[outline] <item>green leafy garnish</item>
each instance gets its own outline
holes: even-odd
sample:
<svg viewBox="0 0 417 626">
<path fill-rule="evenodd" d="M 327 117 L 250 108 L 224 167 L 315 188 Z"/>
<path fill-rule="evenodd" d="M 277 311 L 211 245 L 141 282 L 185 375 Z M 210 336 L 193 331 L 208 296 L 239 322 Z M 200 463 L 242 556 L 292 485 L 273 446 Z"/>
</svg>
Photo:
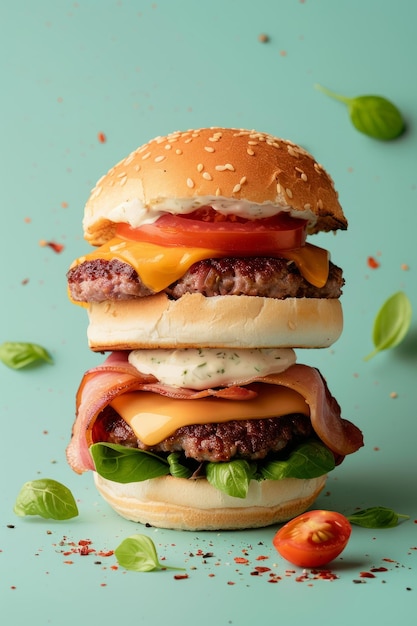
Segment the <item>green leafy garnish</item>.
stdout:
<svg viewBox="0 0 417 626">
<path fill-rule="evenodd" d="M 385 98 L 375 95 L 365 95 L 351 98 L 335 93 L 320 85 L 316 85 L 317 88 L 328 96 L 342 102 L 347 106 L 351 120 L 356 129 L 365 134 L 374 138 L 382 140 L 392 140 L 400 136 L 405 131 L 405 124 L 401 113 L 395 105 Z"/>
<path fill-rule="evenodd" d="M 379 529 L 384 528 L 391 528 L 397 526 L 401 518 L 402 519 L 409 519 L 410 516 L 396 513 L 394 510 L 384 507 L 371 507 L 354 513 L 347 517 L 350 523 L 367 528 Z"/>
<path fill-rule="evenodd" d="M 250 482 L 253 477 L 253 468 L 250 463 L 244 460 L 235 460 L 227 462 L 208 462 L 206 468 L 206 478 L 211 485 L 223 492 L 234 497 L 245 498 L 248 492 Z"/>
<path fill-rule="evenodd" d="M 267 479 L 280 480 L 286 478 L 315 478 L 326 474 L 334 469 L 335 465 L 334 455 L 329 449 L 319 442 L 312 440 L 298 446 L 290 455 L 286 460 L 274 460 L 264 465 L 261 469 L 261 477 Z"/>
<path fill-rule="evenodd" d="M 52 479 L 39 479 L 27 482 L 23 485 L 17 497 L 14 507 L 14 512 L 19 516 L 36 515 L 47 519 L 62 520 L 70 519 L 78 515 L 78 508 L 74 498 L 70 490 L 64 485 Z"/>
<path fill-rule="evenodd" d="M 169 470 L 171 475 L 178 478 L 190 478 L 192 475 L 192 471 L 187 467 L 180 462 L 181 456 L 179 452 L 175 452 L 168 455 L 167 460 L 169 464 Z"/>
<path fill-rule="evenodd" d="M 405 337 L 410 327 L 412 315 L 412 308 L 411 303 L 407 296 L 404 292 L 399 291 L 387 299 L 378 312 L 374 322 L 373 333 L 373 341 L 375 348 L 372 352 L 365 357 L 365 360 L 369 360 L 379 352 L 384 350 L 393 348 L 399 344 Z"/>
<path fill-rule="evenodd" d="M 37 344 L 24 342 L 5 342 L 0 345 L 0 360 L 7 366 L 12 369 L 20 369 L 39 361 L 44 361 L 49 363 L 53 363 L 53 359 L 46 349 Z"/>
<path fill-rule="evenodd" d="M 135 534 L 123 540 L 119 546 L 115 549 L 114 553 L 119 565 L 128 570 L 140 572 L 148 572 L 156 570 L 182 570 L 185 568 L 171 567 L 160 564 L 154 543 L 147 535 Z"/>
<path fill-rule="evenodd" d="M 137 482 L 169 474 L 169 466 L 168 462 L 154 454 L 141 450 L 126 447 L 118 444 L 104 443 L 96 443 L 89 448 L 94 461 L 96 471 L 104 478 L 121 483 Z"/>
</svg>

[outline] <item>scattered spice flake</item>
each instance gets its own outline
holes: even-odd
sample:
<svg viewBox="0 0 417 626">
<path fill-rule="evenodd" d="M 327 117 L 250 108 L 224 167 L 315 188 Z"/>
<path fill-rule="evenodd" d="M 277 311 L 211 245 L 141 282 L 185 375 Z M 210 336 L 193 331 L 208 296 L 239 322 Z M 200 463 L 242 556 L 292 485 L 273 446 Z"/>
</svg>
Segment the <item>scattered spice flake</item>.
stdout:
<svg viewBox="0 0 417 626">
<path fill-rule="evenodd" d="M 31 218 L 29 217 L 25 217 L 24 220 L 25 223 L 31 223 Z"/>
<path fill-rule="evenodd" d="M 285 50 L 281 50 L 279 54 L 280 54 L 281 57 L 285 57 L 287 56 L 287 52 Z"/>
<path fill-rule="evenodd" d="M 105 134 L 103 132 L 99 132 L 97 136 L 100 143 L 105 143 L 107 139 Z"/>
<path fill-rule="evenodd" d="M 68 208 L 68 203 L 64 201 L 62 202 L 61 203 L 61 207 L 64 208 Z"/>
<path fill-rule="evenodd" d="M 375 258 L 376 257 L 369 256 L 367 260 L 368 267 L 369 267 L 372 269 L 378 269 L 380 266 L 379 260 L 378 262 Z"/>
<path fill-rule="evenodd" d="M 402 264 L 401 265 L 401 269 L 404 271 L 408 271 L 410 269 L 408 264 L 404 263 Z"/>
<path fill-rule="evenodd" d="M 259 561 L 264 560 L 268 560 L 269 558 L 268 556 L 264 555 L 260 555 L 256 557 L 256 560 Z"/>
<path fill-rule="evenodd" d="M 248 564 L 249 562 L 250 561 L 246 558 L 242 557 L 235 557 L 234 559 L 235 563 L 240 564 Z"/>
<path fill-rule="evenodd" d="M 26 278 L 22 280 L 21 283 L 23 285 L 25 285 L 29 283 L 29 278 Z"/>
<path fill-rule="evenodd" d="M 64 249 L 64 245 L 51 241 L 41 240 L 38 244 L 42 247 L 50 247 L 52 250 L 58 254 L 62 252 Z"/>
<path fill-rule="evenodd" d="M 390 395 L 390 397 L 394 399 L 398 397 L 398 393 L 396 392 L 391 392 Z"/>
<path fill-rule="evenodd" d="M 188 574 L 176 574 L 175 576 L 174 574 L 174 579 L 177 580 L 181 580 L 188 579 Z"/>
<path fill-rule="evenodd" d="M 260 33 L 258 37 L 258 41 L 261 43 L 266 43 L 270 41 L 270 39 L 268 35 L 264 33 Z"/>
<path fill-rule="evenodd" d="M 371 573 L 373 572 L 361 571 L 359 575 L 361 579 L 362 578 L 375 578 L 375 574 Z"/>
</svg>

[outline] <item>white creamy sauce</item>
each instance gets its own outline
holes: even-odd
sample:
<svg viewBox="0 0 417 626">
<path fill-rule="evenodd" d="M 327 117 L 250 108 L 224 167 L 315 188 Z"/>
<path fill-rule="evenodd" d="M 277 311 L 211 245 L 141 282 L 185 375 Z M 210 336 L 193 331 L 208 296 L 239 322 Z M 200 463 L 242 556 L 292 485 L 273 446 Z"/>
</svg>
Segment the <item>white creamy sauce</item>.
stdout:
<svg viewBox="0 0 417 626">
<path fill-rule="evenodd" d="M 184 387 L 199 390 L 217 387 L 224 387 L 236 384 L 243 384 L 257 377 L 280 372 L 285 370 L 296 362 L 295 352 L 291 349 L 247 349 L 235 350 L 213 349 L 181 349 L 170 351 L 162 349 L 133 350 L 129 356 L 129 362 L 141 373 L 153 375 L 162 383 L 177 387 Z"/>
<path fill-rule="evenodd" d="M 113 208 L 108 214 L 108 219 L 116 223 L 124 222 L 135 228 L 145 224 L 152 224 L 161 216 L 167 212 L 175 215 L 188 214 L 203 206 L 210 206 L 224 215 L 234 214 L 245 219 L 254 219 L 267 218 L 275 215 L 282 211 L 286 211 L 298 218 L 306 219 L 314 223 L 317 217 L 310 211 L 292 211 L 290 206 L 267 203 L 258 204 L 243 200 L 236 200 L 228 198 L 215 196 L 203 196 L 191 198 L 168 198 L 162 199 L 150 207 L 145 207 L 137 198 L 127 201 Z"/>
</svg>

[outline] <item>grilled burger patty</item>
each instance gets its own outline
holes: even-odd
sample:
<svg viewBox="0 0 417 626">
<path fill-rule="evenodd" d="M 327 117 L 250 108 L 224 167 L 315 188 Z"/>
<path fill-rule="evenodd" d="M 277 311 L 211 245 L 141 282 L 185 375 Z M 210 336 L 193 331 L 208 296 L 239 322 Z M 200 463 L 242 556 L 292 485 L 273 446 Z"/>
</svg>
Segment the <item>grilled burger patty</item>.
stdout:
<svg viewBox="0 0 417 626">
<path fill-rule="evenodd" d="M 318 288 L 310 284 L 300 273 L 295 263 L 282 258 L 262 257 L 240 258 L 227 258 L 202 260 L 196 263 L 178 280 L 164 290 L 172 299 L 178 299 L 186 293 L 200 293 L 207 297 L 222 295 L 243 295 L 267 297 L 279 299 L 290 297 L 323 298 L 340 298 L 344 283 L 342 269 L 329 262 L 329 276 L 325 286 Z M 69 270 L 67 277 L 72 300 L 87 302 L 101 302 L 107 300 L 125 300 L 152 295 L 155 293 L 142 283 L 136 271 L 129 265 L 116 259 L 109 261 L 100 259 L 85 262 Z"/>
<path fill-rule="evenodd" d="M 138 440 L 130 426 L 123 420 L 113 408 L 107 407 L 98 418 L 93 428 L 93 439 L 97 441 L 117 444 L 149 451 L 166 453 L 183 452 L 186 457 L 194 459 L 199 462 L 207 461 L 218 462 L 225 462 L 235 458 L 254 460 L 265 458 L 268 453 L 280 451 L 293 446 L 314 435 L 309 417 L 301 414 L 293 414 L 277 418 L 267 418 L 252 420 L 234 420 L 223 423 L 213 423 L 184 426 L 180 428 L 172 435 L 157 445 L 150 447 Z"/>
</svg>

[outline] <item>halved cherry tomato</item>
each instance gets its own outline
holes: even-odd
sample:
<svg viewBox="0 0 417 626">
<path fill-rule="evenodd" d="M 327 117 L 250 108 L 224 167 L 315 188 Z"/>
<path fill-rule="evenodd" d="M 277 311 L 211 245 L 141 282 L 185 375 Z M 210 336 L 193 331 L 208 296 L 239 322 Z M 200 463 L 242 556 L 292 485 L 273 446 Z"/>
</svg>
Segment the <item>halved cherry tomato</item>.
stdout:
<svg viewBox="0 0 417 626">
<path fill-rule="evenodd" d="M 293 218 L 286 213 L 281 213 L 273 217 L 253 220 L 243 220 L 207 221 L 191 217 L 167 214 L 160 217 L 156 222 L 136 228 L 124 223 L 118 225 L 116 233 L 118 237 L 167 246 L 184 246 L 209 248 L 218 250 L 227 255 L 245 256 L 256 255 L 273 255 L 278 251 L 299 248 L 305 244 L 307 221 Z"/>
<path fill-rule="evenodd" d="M 346 517 L 339 513 L 325 510 L 313 510 L 300 515 L 285 524 L 275 535 L 273 539 L 273 545 L 282 557 L 297 566 L 311 568 L 323 566 L 336 558 L 345 549 L 351 534 L 351 526 Z"/>
</svg>

